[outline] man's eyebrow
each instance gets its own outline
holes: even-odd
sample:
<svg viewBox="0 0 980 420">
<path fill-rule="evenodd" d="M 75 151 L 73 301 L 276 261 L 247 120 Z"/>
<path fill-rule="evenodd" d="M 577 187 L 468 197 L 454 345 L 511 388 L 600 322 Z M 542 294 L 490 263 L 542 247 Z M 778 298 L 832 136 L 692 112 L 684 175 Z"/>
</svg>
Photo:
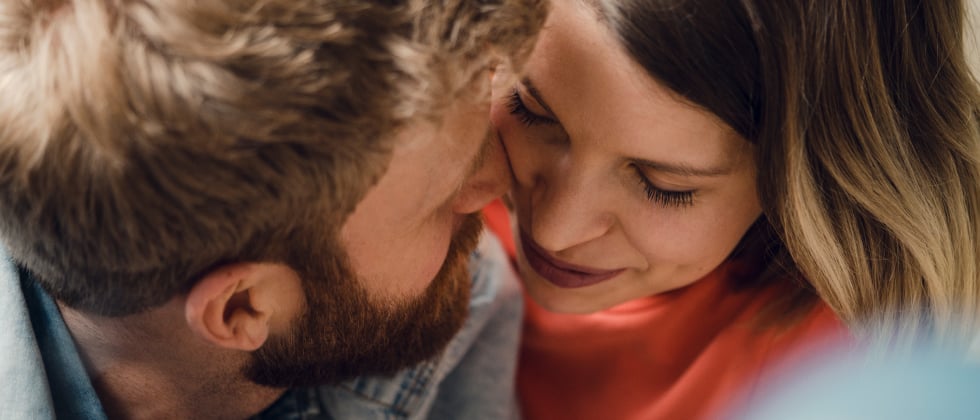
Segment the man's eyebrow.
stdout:
<svg viewBox="0 0 980 420">
<path fill-rule="evenodd" d="M 635 163 L 659 172 L 669 173 L 682 176 L 697 177 L 717 177 L 730 174 L 733 170 L 732 166 L 726 167 L 698 168 L 687 164 L 677 163 L 670 163 L 658 162 L 640 159 L 634 159 Z"/>
<path fill-rule="evenodd" d="M 543 98 L 539 90 L 535 86 L 533 82 L 529 78 L 524 77 L 521 82 L 524 86 L 528 92 L 535 100 L 542 107 L 552 116 L 556 115 Z"/>
</svg>

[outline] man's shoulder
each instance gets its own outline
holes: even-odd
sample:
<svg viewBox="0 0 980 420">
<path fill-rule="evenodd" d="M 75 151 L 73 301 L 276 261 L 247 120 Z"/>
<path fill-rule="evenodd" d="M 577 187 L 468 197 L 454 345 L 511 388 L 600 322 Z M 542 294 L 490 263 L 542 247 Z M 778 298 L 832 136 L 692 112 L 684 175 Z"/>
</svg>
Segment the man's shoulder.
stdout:
<svg viewBox="0 0 980 420">
<path fill-rule="evenodd" d="M 9 415 L 13 418 L 55 418 L 53 406 L 42 359 L 33 328 L 19 273 L 15 265 L 9 258 L 5 249 L 0 246 L 0 332 L 0 354 L 4 355 L 0 360 L 0 377 L 4 378 L 0 391 L 0 406 L 4 407 L 4 415 Z"/>
<path fill-rule="evenodd" d="M 69 332 L 54 301 L 42 289 L 11 261 L 6 252 L 0 246 L 0 338 L 0 377 L 5 378 L 0 388 L 0 407 L 12 418 L 30 418 L 34 419 L 73 418 L 98 419 L 106 417 Z"/>
<path fill-rule="evenodd" d="M 509 256 L 500 239 L 493 230 L 485 229 L 478 245 L 471 255 L 469 264 L 472 284 L 471 301 L 471 309 L 487 303 L 503 304 L 522 300 L 518 278 Z"/>
</svg>

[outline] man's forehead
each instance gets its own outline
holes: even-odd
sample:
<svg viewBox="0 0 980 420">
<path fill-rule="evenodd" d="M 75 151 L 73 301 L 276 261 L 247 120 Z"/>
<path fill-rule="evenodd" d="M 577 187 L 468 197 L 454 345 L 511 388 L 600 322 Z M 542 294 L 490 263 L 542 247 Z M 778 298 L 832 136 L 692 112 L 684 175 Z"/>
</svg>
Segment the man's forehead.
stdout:
<svg viewBox="0 0 980 420">
<path fill-rule="evenodd" d="M 484 101 L 476 102 L 469 100 L 457 100 L 442 113 L 436 117 L 420 118 L 408 122 L 397 131 L 394 138 L 394 148 L 407 151 L 415 149 L 432 147 L 443 148 L 447 154 L 462 151 L 471 153 L 478 149 L 490 125 L 489 116 L 489 97 Z"/>
</svg>

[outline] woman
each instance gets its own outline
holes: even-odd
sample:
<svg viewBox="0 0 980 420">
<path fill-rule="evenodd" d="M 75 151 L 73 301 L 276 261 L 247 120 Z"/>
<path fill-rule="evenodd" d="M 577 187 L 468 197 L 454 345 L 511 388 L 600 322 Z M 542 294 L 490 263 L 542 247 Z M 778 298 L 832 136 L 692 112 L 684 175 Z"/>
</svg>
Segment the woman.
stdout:
<svg viewBox="0 0 980 420">
<path fill-rule="evenodd" d="M 875 339 L 901 346 L 924 332 L 945 341 L 976 331 L 980 224 L 978 93 L 963 56 L 963 2 L 908 0 L 742 0 L 558 1 L 520 84 L 500 87 L 492 117 L 513 165 L 518 261 L 529 299 L 518 386 L 527 418 L 685 419 L 719 415 L 736 394 L 750 394 L 765 370 L 803 356 L 818 343 Z"/>
</svg>

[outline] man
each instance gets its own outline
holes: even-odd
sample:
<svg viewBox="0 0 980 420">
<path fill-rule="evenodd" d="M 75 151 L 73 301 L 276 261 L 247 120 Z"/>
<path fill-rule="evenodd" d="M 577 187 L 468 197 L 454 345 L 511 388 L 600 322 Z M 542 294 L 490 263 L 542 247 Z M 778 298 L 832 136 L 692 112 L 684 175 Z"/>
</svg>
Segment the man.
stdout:
<svg viewBox="0 0 980 420">
<path fill-rule="evenodd" d="M 481 232 L 477 211 L 507 188 L 506 160 L 487 123 L 490 71 L 497 63 L 519 64 L 544 16 L 541 0 L 236 1 L 232 0 L 27 0 L 0 3 L 0 238 L 9 257 L 0 259 L 0 376 L 0 418 L 156 418 L 331 417 L 340 418 L 496 415 L 480 411 L 512 402 L 483 382 L 512 374 L 511 354 L 489 355 L 475 342 L 503 337 L 503 351 L 513 352 L 514 333 L 501 325 L 518 321 L 510 291 L 497 282 L 506 265 L 494 243 L 482 245 L 470 280 L 465 263 Z"/>
</svg>

